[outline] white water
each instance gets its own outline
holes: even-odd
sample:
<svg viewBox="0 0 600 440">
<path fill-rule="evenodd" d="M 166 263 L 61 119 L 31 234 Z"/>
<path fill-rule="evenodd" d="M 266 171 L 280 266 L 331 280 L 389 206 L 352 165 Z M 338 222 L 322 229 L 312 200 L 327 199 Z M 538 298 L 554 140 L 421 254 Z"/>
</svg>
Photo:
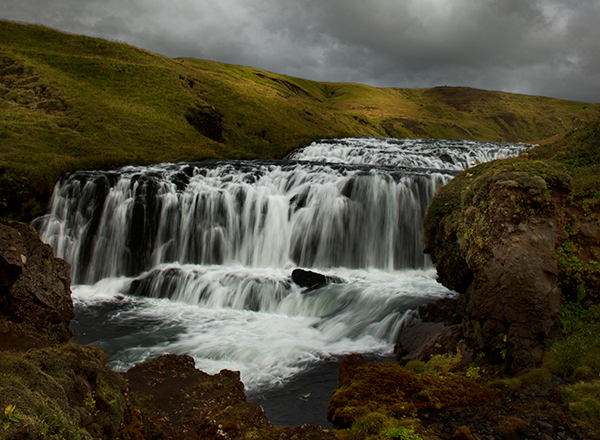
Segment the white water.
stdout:
<svg viewBox="0 0 600 440">
<path fill-rule="evenodd" d="M 252 284 L 264 295 L 276 296 L 277 289 L 264 279 L 286 283 L 290 271 L 273 269 L 252 270 L 243 267 L 195 266 L 183 268 L 192 271 L 202 270 L 203 274 L 195 283 L 185 282 L 188 289 L 182 288 L 173 299 L 123 296 L 121 293 L 132 279 L 126 278 L 105 279 L 93 285 L 78 285 L 73 288 L 73 294 L 82 328 L 87 330 L 85 341 L 99 345 L 108 352 L 113 368 L 123 370 L 141 361 L 166 353 L 190 354 L 196 359 L 198 368 L 213 374 L 224 368 L 241 371 L 243 381 L 249 390 L 276 385 L 320 360 L 336 355 L 356 352 L 369 353 L 390 353 L 394 334 L 398 331 L 406 311 L 423 303 L 450 294 L 447 290 L 435 282 L 433 269 L 395 272 L 337 270 L 335 275 L 341 275 L 348 281 L 343 284 L 331 284 L 312 293 L 302 293 L 301 288 L 291 283 L 281 300 L 272 299 L 259 310 L 250 310 L 244 306 L 244 298 L 251 294 Z M 210 297 L 198 301 L 199 292 L 208 285 Z M 93 322 L 102 327 L 97 329 L 85 328 Z"/>
<path fill-rule="evenodd" d="M 111 171 L 78 172 L 64 177 L 56 186 L 49 213 L 35 222 L 43 240 L 52 245 L 56 254 L 73 264 L 73 293 L 77 314 L 76 330 L 84 342 L 99 344 L 106 350 L 114 368 L 121 369 L 164 353 L 184 353 L 194 356 L 198 367 L 212 374 L 224 368 L 241 371 L 242 380 L 251 391 L 268 388 L 328 357 L 354 352 L 388 354 L 399 331 L 417 306 L 452 293 L 435 282 L 435 272 L 422 252 L 422 220 L 432 195 L 458 171 L 477 162 L 522 152 L 524 145 L 467 142 L 378 139 L 348 139 L 317 142 L 282 161 L 226 162 L 128 167 Z M 295 267 L 305 267 L 343 280 L 308 291 L 295 284 L 289 276 Z"/>
</svg>

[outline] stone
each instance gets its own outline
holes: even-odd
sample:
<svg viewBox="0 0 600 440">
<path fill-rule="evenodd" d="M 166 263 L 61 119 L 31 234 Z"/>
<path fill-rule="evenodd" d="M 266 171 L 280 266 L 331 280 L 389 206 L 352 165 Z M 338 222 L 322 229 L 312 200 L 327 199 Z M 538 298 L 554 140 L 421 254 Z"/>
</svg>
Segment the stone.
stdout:
<svg viewBox="0 0 600 440">
<path fill-rule="evenodd" d="M 400 362 L 406 362 L 412 359 L 416 359 L 421 361 L 426 362 L 434 355 L 451 353 L 456 354 L 458 344 L 463 334 L 462 329 L 462 325 L 458 324 L 450 326 L 446 326 L 442 323 L 418 323 L 403 330 L 400 334 L 394 349 L 396 355 L 396 359 Z"/>
<path fill-rule="evenodd" d="M 504 363 L 509 371 L 517 372 L 533 368 L 541 363 L 544 351 L 544 343 L 558 317 L 561 303 L 561 292 L 558 285 L 559 270 L 555 255 L 555 248 L 567 238 L 562 217 L 570 189 L 568 180 L 558 173 L 547 172 L 544 178 L 533 171 L 505 171 L 513 166 L 511 161 L 484 164 L 458 176 L 440 190 L 432 202 L 425 220 L 425 248 L 436 265 L 439 281 L 447 287 L 460 293 L 465 305 L 462 314 L 465 339 L 473 353 L 485 353 L 487 359 L 495 363 Z"/>
<path fill-rule="evenodd" d="M 26 255 L 27 251 L 20 233 L 16 230 L 4 224 L 0 223 L 0 291 L 11 286 L 18 279 L 24 268 L 27 260 Z"/>
<path fill-rule="evenodd" d="M 292 281 L 298 285 L 302 287 L 313 289 L 317 288 L 323 285 L 331 283 L 340 283 L 344 281 L 339 278 L 328 276 L 315 272 L 307 270 L 301 269 L 294 269 L 292 272 Z"/>
<path fill-rule="evenodd" d="M 130 397 L 135 401 L 144 403 L 141 409 L 131 409 L 126 418 L 124 427 L 121 433 L 123 438 L 135 438 L 151 429 L 153 438 L 202 439 L 276 438 L 283 440 L 334 440 L 338 438 L 334 433 L 323 428 L 311 425 L 303 425 L 296 427 L 281 427 L 272 425 L 261 406 L 247 401 L 244 385 L 240 380 L 240 373 L 236 371 L 222 370 L 217 374 L 211 375 L 195 368 L 194 358 L 187 355 L 166 354 L 134 366 L 122 376 L 127 380 Z"/>
<path fill-rule="evenodd" d="M 0 285 L 0 317 L 18 325 L 23 329 L 32 330 L 63 342 L 69 340 L 73 333 L 69 328 L 70 322 L 74 315 L 70 286 L 70 264 L 59 258 L 55 258 L 51 247 L 41 241 L 34 229 L 28 225 L 16 222 L 0 222 L 0 270 L 2 274 Z"/>
<path fill-rule="evenodd" d="M 462 324 L 462 315 L 465 308 L 464 297 L 458 296 L 454 297 L 449 297 L 441 298 L 433 302 L 423 305 L 418 308 L 418 313 L 423 322 L 444 323 L 448 325 Z"/>
</svg>

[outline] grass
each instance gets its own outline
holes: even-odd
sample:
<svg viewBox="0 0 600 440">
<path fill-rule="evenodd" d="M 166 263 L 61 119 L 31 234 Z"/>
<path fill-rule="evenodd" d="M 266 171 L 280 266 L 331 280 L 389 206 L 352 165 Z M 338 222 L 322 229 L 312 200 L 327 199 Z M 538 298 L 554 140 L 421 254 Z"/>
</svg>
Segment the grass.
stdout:
<svg viewBox="0 0 600 440">
<path fill-rule="evenodd" d="M 555 341 L 551 344 L 545 356 L 543 366 L 553 373 L 569 378 L 578 380 L 600 377 L 600 304 L 584 310 L 579 302 L 570 302 L 563 305 L 560 316 L 559 321 L 564 336 L 562 340 Z"/>
<path fill-rule="evenodd" d="M 583 124 L 597 105 L 546 98 L 462 88 L 407 89 L 377 88 L 357 84 L 323 83 L 281 75 L 252 68 L 194 59 L 170 59 L 121 43 L 64 33 L 41 26 L 0 21 L 0 168 L 10 179 L 24 185 L 24 193 L 17 197 L 7 197 L 11 185 L 0 187 L 0 215 L 27 220 L 42 213 L 54 183 L 65 171 L 125 165 L 199 160 L 206 158 L 277 158 L 316 139 L 353 136 L 369 136 L 459 138 L 499 141 L 537 141 Z"/>
<path fill-rule="evenodd" d="M 56 348 L 33 349 L 27 352 L 0 351 L 0 407 L 4 414 L 0 431 L 0 439 L 9 438 L 51 438 L 64 439 L 113 438 L 118 430 L 123 416 L 125 403 L 124 395 L 125 387 L 124 380 L 107 366 L 105 354 L 98 348 L 90 346 L 85 347 L 70 343 Z"/>
<path fill-rule="evenodd" d="M 559 321 L 563 335 L 563 338 L 551 344 L 544 358 L 543 368 L 555 374 L 570 380 L 571 384 L 560 388 L 559 396 L 566 409 L 570 422 L 584 438 L 600 438 L 597 428 L 600 421 L 600 304 L 586 309 L 577 302 L 569 302 L 563 306 Z"/>
</svg>

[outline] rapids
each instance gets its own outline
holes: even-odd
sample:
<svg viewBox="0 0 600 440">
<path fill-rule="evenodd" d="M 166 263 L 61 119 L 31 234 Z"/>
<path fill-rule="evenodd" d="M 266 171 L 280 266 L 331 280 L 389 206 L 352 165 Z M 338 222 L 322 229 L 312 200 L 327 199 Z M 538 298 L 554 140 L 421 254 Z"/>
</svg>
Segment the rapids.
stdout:
<svg viewBox="0 0 600 440">
<path fill-rule="evenodd" d="M 519 154 L 527 148 L 521 144 L 436 140 L 356 138 L 318 141 L 277 161 L 209 161 L 69 173 L 57 183 L 46 215 L 33 221 L 42 239 L 53 247 L 55 254 L 72 264 L 73 294 L 76 311 L 74 327 L 81 342 L 98 344 L 107 352 L 111 364 L 117 371 L 166 352 L 193 355 L 199 368 L 214 374 L 224 368 L 238 370 L 250 394 L 258 397 L 319 365 L 351 352 L 389 355 L 399 331 L 414 317 L 413 310 L 420 305 L 454 293 L 435 282 L 435 271 L 422 249 L 422 220 L 434 192 L 460 171 L 481 162 Z M 297 267 L 308 268 L 343 281 L 305 290 L 291 281 L 291 271 Z"/>
</svg>

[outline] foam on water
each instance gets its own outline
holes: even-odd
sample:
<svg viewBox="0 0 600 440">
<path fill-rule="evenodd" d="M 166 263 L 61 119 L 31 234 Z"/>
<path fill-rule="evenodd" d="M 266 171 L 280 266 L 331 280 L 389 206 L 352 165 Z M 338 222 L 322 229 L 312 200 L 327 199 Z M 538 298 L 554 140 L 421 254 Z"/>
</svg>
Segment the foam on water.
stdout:
<svg viewBox="0 0 600 440">
<path fill-rule="evenodd" d="M 202 266 L 175 266 L 170 268 L 202 274 L 195 278 L 196 284 L 215 283 L 221 287 L 211 289 L 211 296 L 218 298 L 248 295 L 247 279 L 252 276 L 268 288 L 268 283 L 289 285 L 281 298 L 259 310 L 244 308 L 244 301 L 216 303 L 210 298 L 199 300 L 196 296 L 164 298 L 125 295 L 134 279 L 130 278 L 105 279 L 93 285 L 77 285 L 72 289 L 77 312 L 77 325 L 84 330 L 86 342 L 100 345 L 108 354 L 114 369 L 124 370 L 137 363 L 165 353 L 189 354 L 194 357 L 198 368 L 213 374 L 225 368 L 241 371 L 243 381 L 250 391 L 275 385 L 319 361 L 336 355 L 357 352 L 389 354 L 395 334 L 399 331 L 407 312 L 419 305 L 450 293 L 436 282 L 433 269 L 396 272 L 337 270 L 336 274 L 344 278 L 345 283 L 331 284 L 309 293 L 289 282 L 289 270 L 264 269 L 257 273 L 242 267 Z M 182 291 L 195 290 L 189 286 Z"/>
<path fill-rule="evenodd" d="M 281 161 L 211 161 L 77 172 L 66 175 L 56 185 L 48 213 L 34 222 L 43 240 L 52 245 L 56 255 L 72 263 L 73 295 L 76 308 L 75 329 L 81 342 L 99 344 L 107 353 L 112 366 L 119 370 L 164 353 L 190 354 L 199 368 L 213 374 L 224 368 L 239 370 L 248 390 L 256 393 L 282 383 L 319 362 L 352 352 L 389 354 L 396 337 L 419 305 L 453 294 L 435 281 L 435 272 L 422 250 L 422 220 L 434 192 L 460 171 L 476 163 L 521 153 L 526 147 L 520 144 L 360 138 L 316 142 Z M 304 290 L 289 277 L 296 266 L 328 274 L 339 282 Z"/>
</svg>

